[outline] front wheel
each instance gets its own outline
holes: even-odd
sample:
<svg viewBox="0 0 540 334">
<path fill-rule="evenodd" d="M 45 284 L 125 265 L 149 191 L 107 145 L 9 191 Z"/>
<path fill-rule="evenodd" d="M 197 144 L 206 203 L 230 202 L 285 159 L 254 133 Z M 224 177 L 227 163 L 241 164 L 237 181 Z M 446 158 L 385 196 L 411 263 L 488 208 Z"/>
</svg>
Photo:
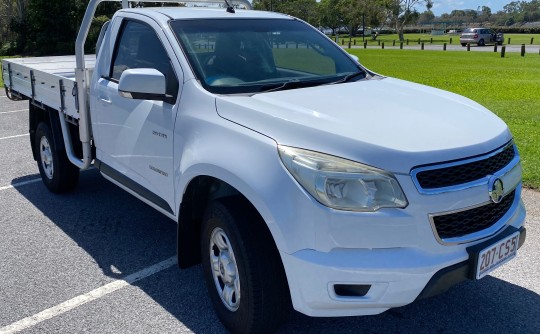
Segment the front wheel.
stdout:
<svg viewBox="0 0 540 334">
<path fill-rule="evenodd" d="M 66 192 L 74 189 L 77 184 L 79 175 L 79 168 L 70 163 L 63 147 L 59 148 L 56 147 L 50 128 L 45 122 L 41 122 L 37 127 L 35 135 L 35 149 L 39 171 L 42 179 L 46 186 L 51 192 L 58 193 Z"/>
<path fill-rule="evenodd" d="M 213 200 L 206 211 L 202 226 L 201 243 L 202 266 L 209 294 L 219 319 L 232 333 L 264 333 L 273 332 L 287 317 L 291 302 L 283 267 L 273 240 L 260 216 L 245 199 L 237 197 Z"/>
</svg>

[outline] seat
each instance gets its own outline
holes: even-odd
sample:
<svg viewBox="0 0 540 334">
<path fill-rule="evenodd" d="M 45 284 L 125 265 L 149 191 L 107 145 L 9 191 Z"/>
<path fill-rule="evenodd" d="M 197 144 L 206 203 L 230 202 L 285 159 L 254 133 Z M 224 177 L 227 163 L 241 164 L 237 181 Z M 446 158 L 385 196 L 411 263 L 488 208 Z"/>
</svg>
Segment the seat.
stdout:
<svg viewBox="0 0 540 334">
<path fill-rule="evenodd" d="M 214 55 L 210 60 L 207 66 L 207 77 L 235 77 L 241 79 L 243 78 L 246 72 L 246 64 L 247 60 L 241 39 L 235 38 L 235 34 L 227 33 L 219 34 L 216 40 Z"/>
</svg>

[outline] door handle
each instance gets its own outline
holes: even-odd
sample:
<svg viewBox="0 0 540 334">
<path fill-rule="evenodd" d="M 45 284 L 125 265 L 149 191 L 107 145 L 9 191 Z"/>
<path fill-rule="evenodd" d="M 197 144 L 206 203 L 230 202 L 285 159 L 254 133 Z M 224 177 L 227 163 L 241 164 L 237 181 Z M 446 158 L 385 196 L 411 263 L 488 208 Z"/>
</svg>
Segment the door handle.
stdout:
<svg viewBox="0 0 540 334">
<path fill-rule="evenodd" d="M 102 102 L 109 104 L 110 104 L 113 102 L 109 99 L 111 98 L 105 97 L 100 96 L 99 99 Z"/>
</svg>

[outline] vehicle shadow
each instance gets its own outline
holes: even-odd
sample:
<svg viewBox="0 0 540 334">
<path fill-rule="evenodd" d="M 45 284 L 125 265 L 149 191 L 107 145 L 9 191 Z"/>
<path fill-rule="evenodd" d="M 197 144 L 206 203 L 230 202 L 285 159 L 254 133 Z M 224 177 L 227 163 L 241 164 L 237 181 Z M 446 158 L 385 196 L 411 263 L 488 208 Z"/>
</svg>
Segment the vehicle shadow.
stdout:
<svg viewBox="0 0 540 334">
<path fill-rule="evenodd" d="M 80 186 L 71 194 L 55 195 L 48 192 L 43 185 L 17 187 L 17 191 L 21 194 L 93 258 L 107 277 L 118 279 L 171 257 L 176 254 L 176 224 L 101 177 L 96 169 L 81 173 Z M 540 297 L 537 293 L 496 278 L 489 276 L 477 282 L 464 282 L 443 295 L 421 301 L 374 316 L 338 318 L 311 318 L 295 312 L 291 316 L 290 321 L 280 328 L 279 333 L 484 333 L 540 333 Z M 196 333 L 221 333 L 225 331 L 215 315 L 208 297 L 200 266 L 184 270 L 172 267 L 133 284 L 139 288 L 186 327 Z"/>
<path fill-rule="evenodd" d="M 120 279 L 176 255 L 176 223 L 101 177 L 98 171 L 93 169 L 81 173 L 78 187 L 72 192 L 67 194 L 51 194 L 41 182 L 15 187 L 18 192 L 94 259 L 103 275 L 115 279 Z M 176 265 L 133 284 L 142 290 L 192 331 L 201 333 L 224 332 L 224 328 L 214 314 L 205 287 L 200 266 L 180 271 Z M 39 174 L 14 179 L 11 183 L 15 184 L 31 179 L 39 178 Z M 101 272 L 96 272 L 96 276 L 100 276 Z"/>
<path fill-rule="evenodd" d="M 312 318 L 296 313 L 291 321 L 280 329 L 280 333 L 413 333 L 540 333 L 540 296 L 534 292 L 488 275 L 480 281 L 469 281 L 459 284 L 444 294 L 424 300 L 418 301 L 406 306 L 389 310 L 379 315 L 359 317 L 341 318 Z"/>
</svg>

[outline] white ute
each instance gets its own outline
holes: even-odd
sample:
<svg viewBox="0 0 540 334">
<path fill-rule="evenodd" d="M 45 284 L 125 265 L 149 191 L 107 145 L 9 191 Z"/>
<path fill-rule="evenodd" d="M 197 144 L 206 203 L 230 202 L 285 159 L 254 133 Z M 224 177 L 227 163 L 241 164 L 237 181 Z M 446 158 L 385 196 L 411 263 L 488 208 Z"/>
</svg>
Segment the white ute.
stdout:
<svg viewBox="0 0 540 334">
<path fill-rule="evenodd" d="M 275 330 L 292 308 L 309 316 L 350 316 L 375 314 L 442 292 L 464 279 L 479 279 L 514 257 L 525 239 L 520 157 L 506 124 L 479 104 L 456 94 L 372 73 L 316 29 L 296 18 L 276 13 L 218 8 L 210 9 L 173 7 L 129 8 L 127 1 L 102 31 L 95 55 L 84 55 L 84 43 L 98 0 L 91 0 L 76 43 L 76 57 L 3 59 L 2 63 L 7 95 L 14 99 L 30 99 L 30 136 L 32 149 L 45 185 L 53 192 L 69 191 L 76 185 L 79 171 L 94 165 L 103 176 L 178 223 L 178 260 L 182 269 L 202 262 L 209 293 L 219 319 L 233 332 L 258 333 Z"/>
</svg>

